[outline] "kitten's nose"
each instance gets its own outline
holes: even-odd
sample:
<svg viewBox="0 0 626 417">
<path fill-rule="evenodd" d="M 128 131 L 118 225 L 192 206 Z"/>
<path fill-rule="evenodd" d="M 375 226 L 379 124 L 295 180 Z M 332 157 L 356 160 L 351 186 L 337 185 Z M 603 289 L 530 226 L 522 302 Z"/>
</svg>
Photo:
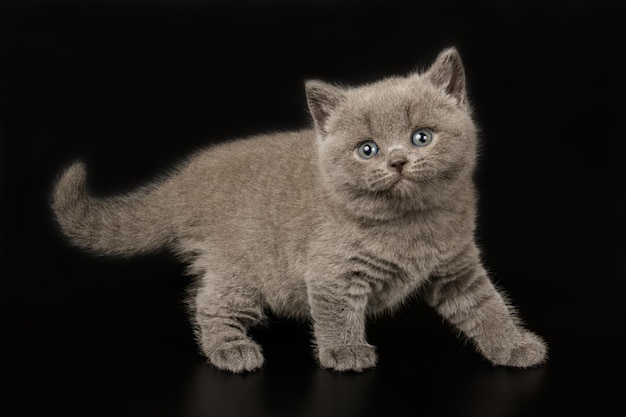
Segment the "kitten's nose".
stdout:
<svg viewBox="0 0 626 417">
<path fill-rule="evenodd" d="M 390 155 L 389 164 L 390 168 L 395 168 L 398 173 L 401 173 L 405 164 L 408 162 L 405 156 L 396 154 L 397 155 Z"/>
</svg>

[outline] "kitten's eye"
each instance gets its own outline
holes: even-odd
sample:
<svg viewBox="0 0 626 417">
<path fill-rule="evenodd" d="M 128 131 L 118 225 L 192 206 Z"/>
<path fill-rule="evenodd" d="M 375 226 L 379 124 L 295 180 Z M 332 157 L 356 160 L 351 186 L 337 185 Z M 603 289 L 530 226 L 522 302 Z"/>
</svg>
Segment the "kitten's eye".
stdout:
<svg viewBox="0 0 626 417">
<path fill-rule="evenodd" d="M 421 128 L 412 133 L 411 139 L 412 143 L 416 146 L 421 147 L 429 145 L 432 141 L 433 137 L 433 132 L 426 128 Z"/>
<path fill-rule="evenodd" d="M 379 149 L 377 144 L 375 142 L 371 141 L 367 141 L 360 144 L 357 149 L 359 156 L 365 159 L 369 159 L 373 157 L 377 154 Z"/>
</svg>

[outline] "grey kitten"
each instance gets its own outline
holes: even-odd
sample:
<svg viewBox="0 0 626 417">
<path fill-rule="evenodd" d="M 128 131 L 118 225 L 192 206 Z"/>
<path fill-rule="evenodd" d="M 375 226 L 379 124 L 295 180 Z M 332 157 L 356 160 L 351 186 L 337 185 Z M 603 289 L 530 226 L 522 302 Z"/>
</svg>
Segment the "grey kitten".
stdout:
<svg viewBox="0 0 626 417">
<path fill-rule="evenodd" d="M 395 308 L 416 292 L 474 343 L 478 351 L 494 364 L 528 368 L 545 361 L 547 349 L 542 339 L 522 327 L 504 297 L 495 289 L 482 265 L 474 239 L 476 195 L 472 179 L 476 158 L 477 134 L 466 95 L 464 69 L 456 49 L 443 50 L 429 70 L 404 77 L 393 77 L 355 88 L 342 88 L 317 81 L 306 82 L 306 94 L 315 129 L 260 136 L 215 146 L 193 155 L 167 178 L 129 194 L 105 199 L 92 198 L 85 193 L 85 167 L 78 162 L 65 172 L 54 191 L 53 207 L 59 224 L 75 244 L 98 254 L 127 255 L 168 247 L 188 261 L 191 271 L 200 278 L 191 303 L 199 344 L 212 365 L 237 373 L 261 368 L 264 360 L 260 346 L 247 335 L 248 328 L 263 321 L 266 308 L 280 315 L 312 320 L 317 357 L 322 367 L 342 371 L 359 371 L 376 366 L 376 349 L 366 341 L 365 318 Z"/>
</svg>

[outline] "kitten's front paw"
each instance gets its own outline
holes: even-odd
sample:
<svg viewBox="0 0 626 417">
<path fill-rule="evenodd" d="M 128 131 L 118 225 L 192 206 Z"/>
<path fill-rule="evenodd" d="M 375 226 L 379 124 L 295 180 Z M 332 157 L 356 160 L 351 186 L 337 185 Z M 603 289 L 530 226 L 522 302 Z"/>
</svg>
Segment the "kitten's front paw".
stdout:
<svg viewBox="0 0 626 417">
<path fill-rule="evenodd" d="M 224 343 L 212 350 L 208 355 L 210 362 L 215 366 L 220 369 L 236 373 L 256 370 L 263 365 L 264 360 L 260 346 L 254 342 L 250 340 L 243 339 Z"/>
<path fill-rule="evenodd" d="M 512 350 L 509 359 L 505 365 L 515 367 L 520 367 L 524 368 L 539 365 L 545 362 L 547 358 L 547 346 L 543 340 L 538 336 L 531 332 L 524 333 L 524 340 L 522 344 Z"/>
<path fill-rule="evenodd" d="M 486 356 L 495 364 L 505 366 L 525 368 L 536 366 L 545 362 L 547 358 L 547 346 L 543 340 L 538 336 L 531 332 L 526 331 L 522 335 L 520 343 L 511 349 L 501 350 L 497 350 L 492 354 Z"/>
<path fill-rule="evenodd" d="M 374 346 L 368 345 L 343 345 L 345 346 L 325 347 L 320 347 L 319 352 L 319 359 L 320 365 L 324 368 L 332 369 L 338 371 L 355 371 L 360 372 L 366 369 L 375 367 L 377 360 L 377 354 Z"/>
</svg>

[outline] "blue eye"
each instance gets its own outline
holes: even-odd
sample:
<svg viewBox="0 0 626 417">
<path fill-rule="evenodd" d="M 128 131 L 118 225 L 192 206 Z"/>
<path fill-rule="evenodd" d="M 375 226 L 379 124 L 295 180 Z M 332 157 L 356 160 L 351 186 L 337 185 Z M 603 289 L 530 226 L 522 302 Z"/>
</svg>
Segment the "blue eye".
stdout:
<svg viewBox="0 0 626 417">
<path fill-rule="evenodd" d="M 378 146 L 375 142 L 371 141 L 365 141 L 358 146 L 357 151 L 360 157 L 364 158 L 365 159 L 369 159 L 373 157 L 377 154 L 379 150 Z"/>
<path fill-rule="evenodd" d="M 412 133 L 411 138 L 412 143 L 416 146 L 421 147 L 429 145 L 432 141 L 434 135 L 432 131 L 426 128 L 420 128 Z"/>
</svg>

